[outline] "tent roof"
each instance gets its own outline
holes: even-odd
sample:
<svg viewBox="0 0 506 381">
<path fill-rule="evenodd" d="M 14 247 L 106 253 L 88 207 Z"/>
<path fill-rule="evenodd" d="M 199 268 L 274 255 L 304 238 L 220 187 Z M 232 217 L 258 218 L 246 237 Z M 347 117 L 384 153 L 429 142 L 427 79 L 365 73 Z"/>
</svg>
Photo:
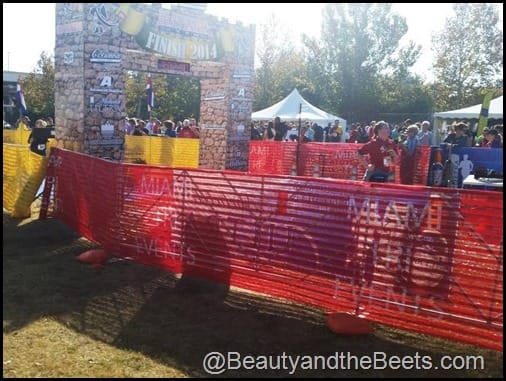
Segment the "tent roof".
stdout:
<svg viewBox="0 0 506 381">
<path fill-rule="evenodd" d="M 251 118 L 254 120 L 271 120 L 278 116 L 283 121 L 295 121 L 300 119 L 323 123 L 328 123 L 339 119 L 341 127 L 346 127 L 346 120 L 324 111 L 311 104 L 302 97 L 296 88 L 289 94 L 289 95 L 279 102 L 267 108 L 253 113 Z M 299 115 L 300 106 L 302 104 L 301 114 Z"/>
<path fill-rule="evenodd" d="M 480 115 L 482 104 L 472 106 L 456 110 L 444 112 L 439 112 L 434 114 L 435 117 L 448 119 L 452 118 L 459 119 L 459 118 L 466 119 L 478 119 Z M 488 117 L 491 119 L 503 119 L 503 96 L 501 96 L 490 101 L 489 112 Z"/>
</svg>

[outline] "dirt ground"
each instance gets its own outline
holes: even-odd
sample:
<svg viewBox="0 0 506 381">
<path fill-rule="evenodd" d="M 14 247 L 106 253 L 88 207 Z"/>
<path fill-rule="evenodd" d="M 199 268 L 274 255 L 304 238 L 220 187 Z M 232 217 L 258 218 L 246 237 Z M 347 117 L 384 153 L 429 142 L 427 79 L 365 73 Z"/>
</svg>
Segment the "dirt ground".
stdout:
<svg viewBox="0 0 506 381">
<path fill-rule="evenodd" d="M 376 325 L 374 334 L 358 336 L 339 336 L 326 328 L 324 312 L 314 308 L 285 302 L 275 299 L 196 280 L 181 286 L 174 274 L 124 261 L 113 262 L 100 269 L 78 263 L 74 257 L 95 246 L 56 220 L 14 219 L 3 214 L 3 377 L 210 377 L 203 367 L 203 359 L 208 352 L 255 357 L 257 367 L 263 368 L 258 356 L 296 356 L 333 355 L 337 352 L 346 352 L 358 356 L 373 356 L 374 352 L 384 352 L 388 356 L 430 356 L 434 364 L 444 355 L 478 355 L 484 358 L 484 370 L 465 370 L 379 369 L 375 370 L 323 369 L 303 369 L 311 366 L 307 361 L 292 374 L 297 377 L 503 377 L 502 353 Z M 256 369 L 249 363 L 241 369 L 230 369 L 220 375 L 227 377 L 291 377 L 288 361 L 273 370 Z"/>
</svg>

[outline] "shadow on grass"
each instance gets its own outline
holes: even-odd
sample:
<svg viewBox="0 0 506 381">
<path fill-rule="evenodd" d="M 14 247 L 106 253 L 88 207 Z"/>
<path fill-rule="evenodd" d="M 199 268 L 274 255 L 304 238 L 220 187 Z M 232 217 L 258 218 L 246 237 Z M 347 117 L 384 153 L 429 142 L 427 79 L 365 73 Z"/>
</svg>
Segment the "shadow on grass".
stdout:
<svg viewBox="0 0 506 381">
<path fill-rule="evenodd" d="M 78 237 L 75 233 L 56 220 L 34 221 L 18 226 L 21 221 L 4 217 L 4 291 L 4 333 L 13 332 L 43 317 L 50 317 L 81 333 L 123 349 L 141 352 L 158 362 L 178 369 L 190 376 L 207 376 L 202 367 L 202 360 L 208 352 L 237 352 L 243 356 L 276 355 L 332 355 L 336 352 L 373 356 L 375 352 L 383 352 L 390 356 L 431 356 L 434 364 L 444 354 L 470 354 L 469 348 L 486 356 L 486 370 L 471 373 L 465 370 L 439 371 L 415 370 L 298 370 L 294 375 L 306 377 L 345 377 L 496 376 L 502 376 L 502 353 L 455 345 L 452 353 L 442 340 L 412 334 L 406 335 L 379 326 L 376 335 L 360 336 L 339 336 L 328 330 L 324 324 L 324 315 L 320 310 L 243 292 L 205 281 L 191 279 L 182 287 L 177 287 L 178 280 L 173 274 L 127 262 L 114 262 L 99 270 L 78 263 L 74 257 L 94 246 Z M 228 371 L 223 376 L 283 377 L 289 375 L 290 364 L 286 361 L 287 369 L 266 371 L 257 369 Z"/>
</svg>

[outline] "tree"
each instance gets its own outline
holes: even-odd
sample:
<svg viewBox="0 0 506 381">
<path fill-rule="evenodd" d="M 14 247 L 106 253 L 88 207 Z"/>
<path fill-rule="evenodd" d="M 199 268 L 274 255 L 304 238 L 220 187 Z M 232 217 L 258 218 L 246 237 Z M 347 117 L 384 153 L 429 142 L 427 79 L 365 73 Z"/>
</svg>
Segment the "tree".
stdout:
<svg viewBox="0 0 506 381">
<path fill-rule="evenodd" d="M 125 82 L 126 104 L 126 109 L 128 117 L 146 118 L 147 114 L 146 85 L 146 79 L 145 75 L 141 75 L 141 73 L 133 71 L 128 71 L 126 77 Z M 156 92 L 155 97 L 156 99 Z"/>
<path fill-rule="evenodd" d="M 435 60 L 433 67 L 435 78 L 437 98 L 437 109 L 454 109 L 481 102 L 485 93 L 490 89 L 497 88 L 502 88 L 503 64 L 503 34 L 499 27 L 499 12 L 496 4 L 471 4 L 459 3 L 454 5 L 455 14 L 446 21 L 445 28 L 439 33 L 433 36 L 432 42 L 435 53 Z"/>
<path fill-rule="evenodd" d="M 378 118 L 387 120 L 391 122 L 401 122 L 408 118 L 419 121 L 429 119 L 432 113 L 433 103 L 433 94 L 432 87 L 423 84 L 423 80 L 419 76 L 412 74 L 409 70 L 411 66 L 415 63 L 421 49 L 412 42 L 398 52 L 400 56 L 392 66 L 388 73 L 378 76 L 376 88 L 381 112 L 378 114 Z M 392 58 L 395 61 L 397 57 Z"/>
<path fill-rule="evenodd" d="M 166 92 L 165 96 L 161 95 L 159 96 L 160 102 L 160 115 L 175 121 L 183 120 L 186 118 L 194 118 L 199 121 L 200 113 L 200 81 L 195 78 L 191 78 L 183 76 L 171 75 L 165 76 L 166 88 L 165 86 Z"/>
<path fill-rule="evenodd" d="M 182 76 L 168 75 L 155 75 L 151 76 L 155 95 L 155 106 L 151 112 L 151 116 L 155 117 L 161 120 L 167 119 L 171 119 L 175 121 L 191 117 L 199 119 L 200 111 L 200 82 L 196 79 Z M 148 119 L 146 88 L 146 73 L 132 72 L 127 73 L 125 86 L 126 90 L 126 109 L 129 116 L 136 117 L 144 119 Z"/>
<path fill-rule="evenodd" d="M 54 105 L 55 99 L 55 70 L 53 58 L 43 51 L 40 56 L 37 66 L 22 82 L 23 93 L 28 110 L 28 114 L 32 120 L 49 117 L 54 117 L 55 111 Z"/>
<path fill-rule="evenodd" d="M 258 110 L 265 108 L 281 100 L 287 95 L 296 87 L 304 89 L 307 85 L 304 58 L 301 52 L 297 51 L 286 32 L 282 30 L 279 22 L 274 15 L 271 15 L 266 24 L 260 25 L 260 42 L 257 50 L 257 54 L 260 62 L 260 67 L 256 70 L 255 93 L 253 109 Z"/>
<path fill-rule="evenodd" d="M 305 38 L 306 53 L 310 73 L 318 74 L 316 89 L 323 94 L 326 108 L 351 120 L 367 120 L 376 116 L 381 110 L 385 102 L 380 98 L 382 93 L 380 86 L 382 77 L 409 78 L 409 68 L 414 64 L 419 54 L 420 48 L 412 44 L 404 48 L 399 47 L 400 40 L 407 31 L 407 25 L 404 18 L 391 12 L 391 4 L 333 4 L 326 5 L 323 11 L 322 32 L 321 42 Z M 395 102 L 394 98 L 389 102 Z"/>
</svg>

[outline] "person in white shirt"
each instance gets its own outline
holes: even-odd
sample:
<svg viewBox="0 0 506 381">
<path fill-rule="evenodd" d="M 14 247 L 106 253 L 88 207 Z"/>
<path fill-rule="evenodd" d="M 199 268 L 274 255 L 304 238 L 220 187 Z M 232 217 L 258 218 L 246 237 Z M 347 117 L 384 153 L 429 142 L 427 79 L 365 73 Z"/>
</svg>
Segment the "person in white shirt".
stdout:
<svg viewBox="0 0 506 381">
<path fill-rule="evenodd" d="M 421 127 L 421 131 L 417 134 L 418 144 L 428 146 L 432 145 L 433 137 L 433 133 L 429 130 L 430 124 L 428 121 L 423 121 Z"/>
</svg>

